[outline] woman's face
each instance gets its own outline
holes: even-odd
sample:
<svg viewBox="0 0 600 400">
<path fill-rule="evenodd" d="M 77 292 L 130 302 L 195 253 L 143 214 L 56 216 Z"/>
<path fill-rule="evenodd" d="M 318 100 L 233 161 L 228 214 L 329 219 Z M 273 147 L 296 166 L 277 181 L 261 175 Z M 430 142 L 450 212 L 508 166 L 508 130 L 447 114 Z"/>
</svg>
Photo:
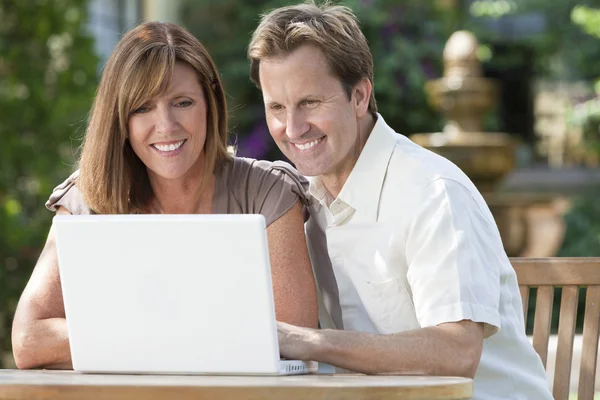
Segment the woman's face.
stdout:
<svg viewBox="0 0 600 400">
<path fill-rule="evenodd" d="M 163 93 L 155 98 L 149 100 L 141 107 L 133 111 L 128 122 L 129 140 L 134 151 L 145 165 L 151 178 L 170 179 L 179 179 L 198 172 L 204 159 L 204 146 L 206 138 L 206 116 L 207 112 L 204 94 L 195 70 L 185 63 L 176 62 L 170 84 Z"/>
</svg>

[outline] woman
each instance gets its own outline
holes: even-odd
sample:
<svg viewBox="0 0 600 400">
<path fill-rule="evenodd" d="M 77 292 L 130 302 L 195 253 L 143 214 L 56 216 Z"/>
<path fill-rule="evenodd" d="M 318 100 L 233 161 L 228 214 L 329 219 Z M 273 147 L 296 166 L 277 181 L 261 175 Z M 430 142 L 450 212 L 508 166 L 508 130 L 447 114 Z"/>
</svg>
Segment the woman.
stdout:
<svg viewBox="0 0 600 400">
<path fill-rule="evenodd" d="M 214 63 L 201 43 L 185 30 L 175 25 L 156 22 L 142 24 L 124 36 L 107 62 L 92 109 L 80 160 L 80 169 L 55 190 L 45 206 L 59 214 L 198 213 L 262 213 L 266 219 L 277 320 L 297 325 L 317 327 L 316 291 L 304 236 L 303 208 L 309 200 L 303 195 L 306 182 L 287 164 L 280 162 L 273 163 L 232 157 L 227 151 L 227 115 L 223 87 Z M 72 368 L 54 235 L 51 229 L 45 246 L 18 305 L 13 324 L 12 336 L 14 357 L 19 368 Z"/>
</svg>

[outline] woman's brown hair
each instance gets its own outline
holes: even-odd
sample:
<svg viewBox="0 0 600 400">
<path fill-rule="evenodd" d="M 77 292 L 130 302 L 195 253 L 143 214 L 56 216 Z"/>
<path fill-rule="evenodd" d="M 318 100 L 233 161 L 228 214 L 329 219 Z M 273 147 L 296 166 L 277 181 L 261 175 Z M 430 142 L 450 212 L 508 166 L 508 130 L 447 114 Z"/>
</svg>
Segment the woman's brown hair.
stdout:
<svg viewBox="0 0 600 400">
<path fill-rule="evenodd" d="M 215 65 L 204 46 L 185 29 L 173 24 L 158 22 L 147 22 L 128 32 L 120 41 L 106 63 L 92 108 L 79 162 L 80 172 L 77 184 L 88 207 L 96 213 L 107 214 L 125 214 L 144 211 L 153 195 L 145 165 L 134 152 L 127 138 L 127 125 L 130 114 L 148 100 L 158 95 L 167 88 L 176 62 L 185 62 L 195 70 L 206 100 L 207 108 L 207 133 L 205 147 L 205 161 L 203 173 L 206 178 L 231 157 L 227 150 L 227 109 L 223 87 Z"/>
</svg>

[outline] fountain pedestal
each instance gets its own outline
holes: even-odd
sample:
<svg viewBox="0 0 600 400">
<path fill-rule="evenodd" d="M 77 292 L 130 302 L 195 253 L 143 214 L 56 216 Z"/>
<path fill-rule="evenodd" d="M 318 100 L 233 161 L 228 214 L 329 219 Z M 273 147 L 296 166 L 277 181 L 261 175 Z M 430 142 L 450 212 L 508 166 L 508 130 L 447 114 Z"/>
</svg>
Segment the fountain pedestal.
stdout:
<svg viewBox="0 0 600 400">
<path fill-rule="evenodd" d="M 478 43 L 474 35 L 466 31 L 458 31 L 451 36 L 444 49 L 444 76 L 425 84 L 428 98 L 433 107 L 444 115 L 446 123 L 442 131 L 434 133 L 419 133 L 409 136 L 414 142 L 451 160 L 469 176 L 486 200 L 499 228 L 506 252 L 510 256 L 548 257 L 556 254 L 564 237 L 564 225 L 561 213 L 565 207 L 555 196 L 530 193 L 499 193 L 497 189 L 500 183 L 515 168 L 515 150 L 518 142 L 508 133 L 483 131 L 482 122 L 484 116 L 497 102 L 499 88 L 496 81 L 482 76 L 482 69 L 476 55 Z"/>
</svg>

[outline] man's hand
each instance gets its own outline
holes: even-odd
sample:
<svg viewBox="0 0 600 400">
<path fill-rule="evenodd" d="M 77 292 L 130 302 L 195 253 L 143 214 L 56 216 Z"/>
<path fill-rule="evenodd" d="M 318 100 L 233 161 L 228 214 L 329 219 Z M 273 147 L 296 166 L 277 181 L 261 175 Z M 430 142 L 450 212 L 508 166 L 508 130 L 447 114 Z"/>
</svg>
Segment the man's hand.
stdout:
<svg viewBox="0 0 600 400">
<path fill-rule="evenodd" d="M 300 327 L 278 322 L 278 337 L 281 356 L 288 359 L 310 360 L 325 363 L 351 371 L 369 374 L 407 374 L 474 377 L 482 353 L 484 328 L 482 323 L 465 320 L 393 334 L 374 334 L 352 331 L 334 330 L 330 329 L 318 330 Z"/>
<path fill-rule="evenodd" d="M 280 353 L 281 357 L 288 359 L 303 360 L 307 361 L 313 359 L 314 349 L 319 341 L 319 331 L 312 329 L 300 327 L 281 322 L 277 322 L 278 337 Z"/>
</svg>

